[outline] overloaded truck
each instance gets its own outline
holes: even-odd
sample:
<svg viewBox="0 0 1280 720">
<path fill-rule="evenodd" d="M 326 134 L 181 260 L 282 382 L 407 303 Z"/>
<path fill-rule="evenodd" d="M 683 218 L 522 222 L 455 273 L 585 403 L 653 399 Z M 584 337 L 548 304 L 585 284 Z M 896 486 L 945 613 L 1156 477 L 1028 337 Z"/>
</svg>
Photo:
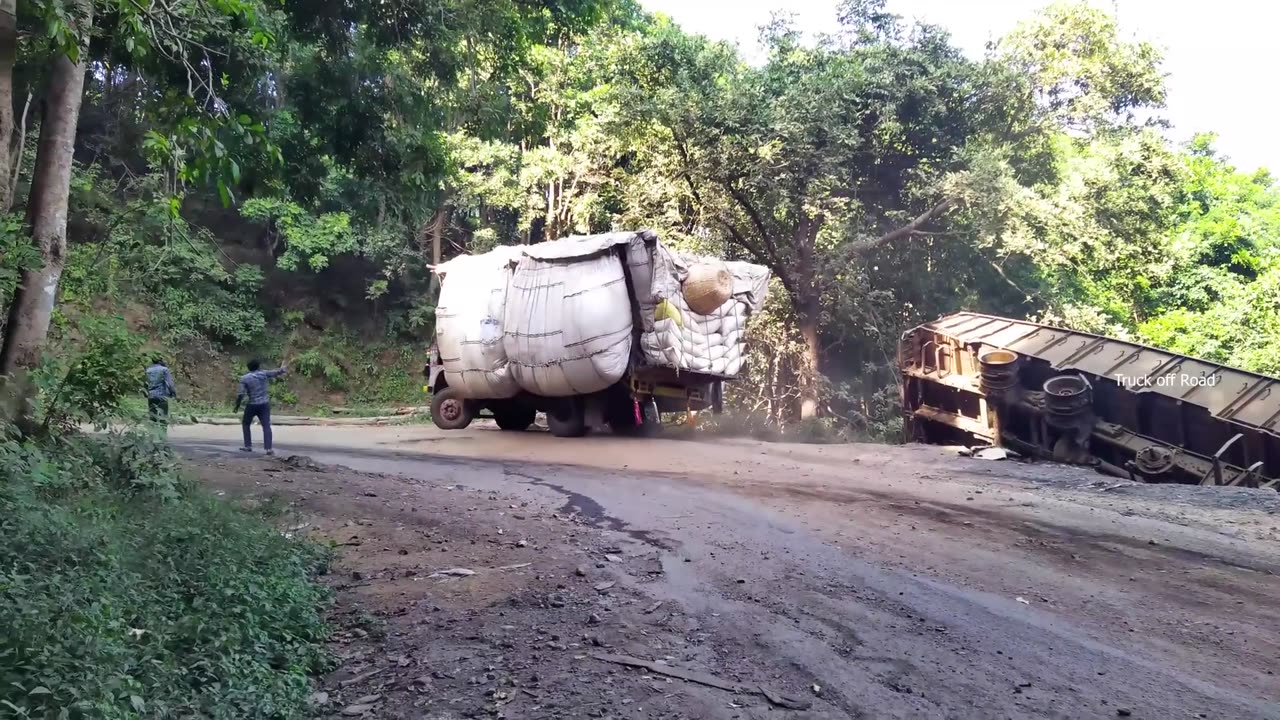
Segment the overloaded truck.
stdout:
<svg viewBox="0 0 1280 720">
<path fill-rule="evenodd" d="M 502 430 L 523 431 L 533 425 L 537 412 L 545 413 L 549 430 L 558 437 L 577 437 L 605 424 L 619 434 L 644 434 L 659 427 L 660 413 L 721 409 L 724 383 L 743 372 L 746 322 L 764 304 L 770 272 L 763 266 L 686 254 L 664 245 L 652 230 L 575 237 L 525 246 L 503 246 L 483 254 L 457 257 L 434 268 L 442 283 L 436 314 L 436 338 L 426 370 L 433 422 L 442 429 L 463 429 L 483 414 L 491 416 Z"/>
</svg>

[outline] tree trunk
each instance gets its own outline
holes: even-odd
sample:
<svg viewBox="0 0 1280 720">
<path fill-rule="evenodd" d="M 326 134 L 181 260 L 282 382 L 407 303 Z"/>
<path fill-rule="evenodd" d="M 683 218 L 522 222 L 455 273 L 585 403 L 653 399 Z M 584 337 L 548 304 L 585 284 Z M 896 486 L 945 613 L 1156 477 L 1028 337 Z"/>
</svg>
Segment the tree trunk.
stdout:
<svg viewBox="0 0 1280 720">
<path fill-rule="evenodd" d="M 441 264 L 442 260 L 442 247 L 444 230 L 448 220 L 449 210 L 447 206 L 442 206 L 432 227 L 431 234 L 431 239 L 432 261 L 433 266 Z"/>
<path fill-rule="evenodd" d="M 557 226 L 557 203 L 555 190 L 556 184 L 555 178 L 547 181 L 545 208 L 544 240 L 555 240 L 560 238 Z M 558 117 L 558 108 L 554 108 L 551 114 L 552 123 L 548 132 L 552 132 L 557 125 Z M 556 150 L 556 143 L 554 137 L 549 137 L 548 142 L 548 148 L 554 154 Z"/>
<path fill-rule="evenodd" d="M 817 417 L 820 405 L 821 353 L 819 338 L 819 329 L 821 317 L 822 279 L 818 278 L 818 264 L 816 260 L 816 239 L 822 225 L 823 219 L 803 216 L 793 232 L 793 244 L 796 248 L 798 257 L 796 277 L 794 283 L 793 299 L 799 329 L 804 346 L 803 361 L 799 383 L 801 394 L 800 416 L 802 420 Z"/>
<path fill-rule="evenodd" d="M 817 417 L 820 400 L 819 395 L 819 383 L 821 375 L 821 349 L 819 339 L 820 301 L 817 297 L 803 297 L 796 300 L 796 310 L 799 330 L 804 344 L 804 367 L 800 378 L 801 402 L 801 419 Z"/>
<path fill-rule="evenodd" d="M 22 272 L 19 287 L 11 304 L 3 345 L 0 349 L 0 373 L 10 375 L 34 368 L 40 362 L 65 261 L 69 187 L 72 172 L 73 154 L 85 74 L 84 60 L 87 55 L 82 45 L 78 63 L 61 54 L 52 58 L 35 166 L 27 210 L 27 221 L 33 241 L 41 254 L 42 267 Z M 92 0 L 79 0 L 75 5 L 86 25 L 92 21 Z M 81 30 L 81 37 L 87 37 L 87 27 Z"/>
<path fill-rule="evenodd" d="M 442 248 L 444 231 L 451 211 L 448 205 L 448 197 L 446 196 L 432 221 L 429 231 L 431 242 L 431 253 L 433 270 L 429 279 L 428 295 L 433 299 L 437 299 L 440 288 L 439 275 L 434 271 L 434 267 L 440 265 L 442 261 Z"/>
<path fill-rule="evenodd" d="M 13 185 L 15 156 L 20 158 L 21 148 L 14 148 L 14 95 L 13 72 L 16 61 L 17 40 L 16 27 L 16 0 L 0 0 L 0 207 L 6 211 L 11 207 L 15 189 Z"/>
</svg>

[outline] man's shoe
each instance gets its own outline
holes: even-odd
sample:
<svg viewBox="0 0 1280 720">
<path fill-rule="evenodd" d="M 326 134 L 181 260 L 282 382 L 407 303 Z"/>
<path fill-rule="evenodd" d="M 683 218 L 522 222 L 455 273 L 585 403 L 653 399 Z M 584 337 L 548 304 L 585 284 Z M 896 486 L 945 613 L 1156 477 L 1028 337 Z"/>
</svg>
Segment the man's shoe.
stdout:
<svg viewBox="0 0 1280 720">
<path fill-rule="evenodd" d="M 250 447 L 241 447 L 239 451 L 247 453 L 252 453 L 254 448 Z"/>
<path fill-rule="evenodd" d="M 268 456 L 274 456 L 275 454 L 274 450 L 266 450 L 265 453 Z"/>
</svg>

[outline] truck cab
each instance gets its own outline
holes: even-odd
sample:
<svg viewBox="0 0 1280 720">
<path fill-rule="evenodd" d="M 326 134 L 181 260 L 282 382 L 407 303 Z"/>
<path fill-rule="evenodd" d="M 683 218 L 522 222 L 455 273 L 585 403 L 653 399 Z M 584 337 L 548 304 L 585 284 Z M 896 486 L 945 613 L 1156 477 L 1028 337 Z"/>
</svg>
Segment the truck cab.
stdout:
<svg viewBox="0 0 1280 720">
<path fill-rule="evenodd" d="M 426 380 L 426 384 L 423 388 L 424 393 L 432 393 L 437 387 L 439 382 L 443 382 L 443 366 L 440 361 L 438 347 L 433 343 L 429 349 L 428 361 L 423 370 L 423 375 Z"/>
</svg>

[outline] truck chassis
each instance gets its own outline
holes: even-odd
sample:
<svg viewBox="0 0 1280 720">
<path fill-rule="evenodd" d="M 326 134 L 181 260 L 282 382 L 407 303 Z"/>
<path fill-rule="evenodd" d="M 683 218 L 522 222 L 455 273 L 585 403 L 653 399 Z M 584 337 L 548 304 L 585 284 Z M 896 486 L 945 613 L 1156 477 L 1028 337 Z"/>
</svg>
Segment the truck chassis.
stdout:
<svg viewBox="0 0 1280 720">
<path fill-rule="evenodd" d="M 466 428 L 476 418 L 490 416 L 503 431 L 525 431 L 534 424 L 538 411 L 545 414 L 550 432 L 559 437 L 582 437 L 592 428 L 607 426 L 616 433 L 626 435 L 642 435 L 654 433 L 661 427 L 661 415 L 665 413 L 696 412 L 710 409 L 716 415 L 723 411 L 723 378 L 656 367 L 634 369 L 617 383 L 601 392 L 565 397 L 545 397 L 523 392 L 506 399 L 468 399 L 449 387 L 437 349 L 433 346 L 424 373 L 427 383 L 423 390 L 432 394 L 431 413 L 433 422 L 441 429 L 454 430 Z"/>
<path fill-rule="evenodd" d="M 1027 322 L 971 313 L 956 313 L 905 332 L 899 346 L 905 438 L 909 442 L 1006 445 L 1027 455 L 1092 466 L 1109 474 L 1141 481 L 1272 488 L 1280 487 L 1280 379 L 1117 339 Z"/>
</svg>

